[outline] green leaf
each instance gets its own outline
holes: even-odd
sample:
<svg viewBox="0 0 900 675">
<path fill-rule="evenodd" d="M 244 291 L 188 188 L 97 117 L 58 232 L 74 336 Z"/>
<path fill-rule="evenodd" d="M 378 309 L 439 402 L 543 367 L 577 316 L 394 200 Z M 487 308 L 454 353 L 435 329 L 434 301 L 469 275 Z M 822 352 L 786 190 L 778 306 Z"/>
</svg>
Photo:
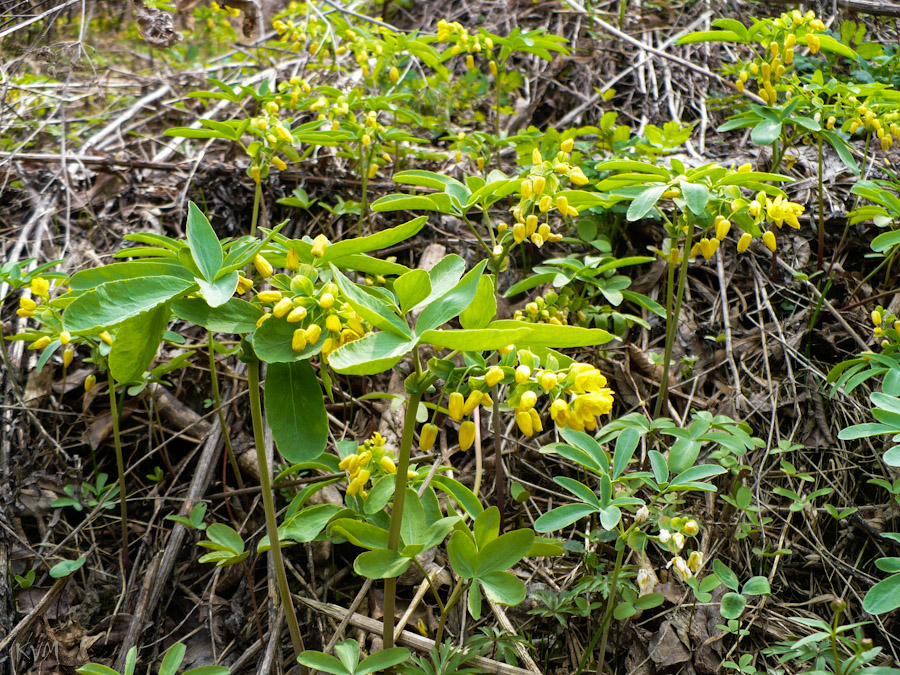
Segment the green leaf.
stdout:
<svg viewBox="0 0 900 675">
<path fill-rule="evenodd" d="M 175 675 L 183 660 L 187 646 L 180 642 L 173 645 L 166 653 L 159 668 L 159 675 Z"/>
<path fill-rule="evenodd" d="M 824 51 L 840 55 L 855 62 L 857 59 L 857 54 L 854 50 L 828 35 L 821 34 L 817 36 L 820 44 L 820 48 Z"/>
<path fill-rule="evenodd" d="M 351 281 L 332 264 L 331 268 L 336 282 L 349 303 L 363 318 L 374 326 L 384 331 L 409 339 L 413 336 L 406 324 L 388 303 L 364 291 Z"/>
<path fill-rule="evenodd" d="M 210 666 L 202 666 L 190 669 L 182 673 L 182 675 L 230 675 L 230 668 L 223 666 L 208 665 Z"/>
<path fill-rule="evenodd" d="M 213 543 L 225 548 L 227 551 L 238 554 L 244 551 L 245 546 L 244 542 L 239 533 L 229 526 L 222 523 L 213 523 L 206 529 L 206 534 Z"/>
<path fill-rule="evenodd" d="M 406 661 L 410 658 L 410 650 L 403 648 L 393 647 L 395 648 L 384 649 L 368 657 L 362 661 L 356 669 L 354 675 L 368 675 L 375 672 L 386 670 Z"/>
<path fill-rule="evenodd" d="M 688 207 L 695 215 L 700 215 L 705 212 L 709 199 L 709 189 L 706 185 L 684 182 L 679 185 Z"/>
<path fill-rule="evenodd" d="M 326 447 L 328 432 L 328 420 L 321 388 L 314 372 L 307 360 L 288 363 L 271 363 L 268 367 L 265 380 L 265 398 L 266 420 L 271 430 L 277 447 L 282 456 L 293 464 L 317 458 Z"/>
<path fill-rule="evenodd" d="M 310 668 L 334 675 L 352 675 L 352 673 L 345 668 L 337 658 L 317 651 L 308 650 L 301 653 L 297 659 L 299 663 Z"/>
<path fill-rule="evenodd" d="M 736 32 L 729 30 L 722 30 L 714 31 L 700 31 L 691 33 L 680 38 L 676 44 L 688 44 L 710 42 L 719 42 L 744 43 L 748 41 Z"/>
<path fill-rule="evenodd" d="M 852 153 L 850 146 L 841 136 L 832 131 L 823 129 L 819 133 L 823 134 L 825 138 L 834 149 L 842 161 L 854 174 L 858 176 L 860 172 L 860 168 Z"/>
<path fill-rule="evenodd" d="M 199 278 L 195 279 L 200 288 L 200 293 L 208 305 L 212 308 L 216 308 L 225 304 L 234 294 L 238 284 L 240 274 L 236 271 L 226 274 L 213 282 L 208 282 Z"/>
<path fill-rule="evenodd" d="M 52 567 L 49 571 L 49 575 L 53 578 L 62 578 L 70 575 L 82 567 L 86 561 L 86 557 L 82 556 L 75 560 L 63 560 Z"/>
<path fill-rule="evenodd" d="M 415 490 L 407 488 L 403 511 L 403 517 L 401 523 L 401 540 L 405 545 L 420 544 L 424 537 L 425 531 L 427 527 L 425 520 L 425 513 L 420 500 Z"/>
<path fill-rule="evenodd" d="M 461 182 L 452 177 L 425 170 L 406 170 L 394 174 L 392 178 L 395 182 L 403 184 L 425 187 L 440 191 L 444 191 L 449 185 L 463 186 Z"/>
<path fill-rule="evenodd" d="M 109 367 L 114 379 L 121 384 L 125 384 L 141 381 L 143 374 L 149 367 L 156 355 L 170 318 L 169 304 L 164 304 L 125 321 L 118 329 L 109 356 Z"/>
<path fill-rule="evenodd" d="M 371 204 L 372 212 L 385 212 L 403 210 L 419 210 L 434 211 L 451 215 L 454 211 L 447 195 L 440 194 L 432 195 L 421 195 L 389 194 L 378 199 Z"/>
<path fill-rule="evenodd" d="M 583 502 L 595 507 L 595 509 L 600 509 L 602 505 L 593 490 L 592 490 L 582 483 L 574 479 L 563 476 L 556 476 L 554 481 L 570 492 Z"/>
<path fill-rule="evenodd" d="M 721 601 L 720 612 L 725 619 L 738 619 L 741 615 L 747 603 L 747 599 L 739 593 L 729 592 L 724 595 Z"/>
<path fill-rule="evenodd" d="M 195 263 L 200 270 L 206 282 L 213 282 L 222 266 L 223 260 L 222 248 L 218 238 L 209 221 L 195 203 L 190 201 L 186 229 L 186 238 Z"/>
<path fill-rule="evenodd" d="M 497 304 L 494 286 L 494 275 L 485 275 L 480 278 L 474 299 L 469 306 L 460 313 L 459 318 L 461 326 L 465 329 L 484 329 L 495 317 L 497 312 Z"/>
<path fill-rule="evenodd" d="M 517 577 L 509 572 L 501 571 L 496 571 L 477 577 L 487 596 L 493 601 L 503 605 L 512 606 L 518 605 L 526 598 L 526 585 Z"/>
<path fill-rule="evenodd" d="M 741 593 L 745 595 L 771 595 L 771 589 L 767 578 L 763 576 L 755 576 L 748 580 L 742 587 Z"/>
<path fill-rule="evenodd" d="M 863 609 L 870 614 L 875 615 L 883 614 L 894 610 L 900 607 L 900 574 L 895 574 L 877 583 L 867 592 L 863 602 Z"/>
<path fill-rule="evenodd" d="M 527 553 L 534 538 L 534 533 L 529 529 L 518 529 L 500 536 L 487 544 L 478 552 L 476 562 L 476 575 L 480 580 L 487 573 L 507 570 L 520 561 Z"/>
<path fill-rule="evenodd" d="M 452 567 L 458 576 L 464 579 L 471 579 L 475 577 L 475 569 L 477 562 L 477 553 L 475 545 L 469 535 L 457 530 L 453 534 L 450 539 L 447 547 L 449 559 Z"/>
<path fill-rule="evenodd" d="M 569 504 L 555 508 L 539 517 L 535 522 L 535 530 L 539 532 L 545 533 L 557 531 L 564 528 L 593 513 L 597 512 L 597 508 L 589 504 L 577 504 Z"/>
<path fill-rule="evenodd" d="M 713 568 L 716 575 L 725 586 L 733 591 L 739 591 L 739 581 L 735 573 L 717 558 L 713 561 Z"/>
<path fill-rule="evenodd" d="M 511 344 L 522 345 L 533 332 L 529 325 L 522 322 L 515 322 L 521 324 L 514 329 L 500 330 L 490 327 L 482 329 L 458 330 L 432 330 L 426 331 L 419 336 L 422 343 L 430 344 L 452 350 L 467 352 L 484 351 L 493 351 L 507 346 Z"/>
<path fill-rule="evenodd" d="M 361 576 L 372 579 L 382 579 L 398 577 L 410 567 L 411 559 L 402 555 L 396 551 L 388 549 L 376 549 L 378 550 L 367 551 L 359 555 L 354 562 L 354 570 Z"/>
<path fill-rule="evenodd" d="M 613 460 L 613 468 L 611 477 L 614 481 L 623 473 L 631 459 L 640 440 L 641 436 L 638 431 L 632 428 L 629 428 L 624 430 L 617 440 Z"/>
<path fill-rule="evenodd" d="M 326 503 L 309 506 L 289 520 L 283 527 L 279 537 L 300 543 L 312 541 L 322 530 L 334 515 L 343 510 L 340 505 Z"/>
<path fill-rule="evenodd" d="M 629 222 L 633 222 L 639 220 L 652 210 L 662 195 L 670 187 L 664 184 L 662 185 L 653 185 L 645 188 L 631 203 L 626 213 L 626 217 Z"/>
<path fill-rule="evenodd" d="M 240 298 L 232 297 L 224 304 L 214 308 L 210 306 L 205 300 L 198 298 L 185 298 L 175 301 L 171 306 L 173 314 L 177 317 L 203 327 L 212 332 L 239 334 L 246 334 L 255 330 L 257 322 L 264 312 L 258 307 Z"/>
<path fill-rule="evenodd" d="M 92 663 L 87 663 L 75 671 L 81 675 L 120 675 L 117 671 L 104 665 Z"/>
<path fill-rule="evenodd" d="M 331 526 L 330 531 L 338 534 L 359 547 L 371 550 L 388 549 L 388 531 L 369 523 L 347 518 L 343 518 L 334 521 Z"/>
<path fill-rule="evenodd" d="M 284 319 L 269 318 L 253 333 L 252 342 L 254 351 L 260 360 L 269 363 L 285 363 L 306 360 L 320 352 L 325 340 L 321 336 L 316 344 L 307 344 L 304 350 L 297 352 L 293 351 L 291 344 L 294 331 L 298 328 L 298 324 L 289 323 Z"/>
<path fill-rule="evenodd" d="M 405 315 L 414 307 L 423 300 L 428 297 L 431 291 L 431 283 L 429 275 L 427 271 L 420 269 L 415 269 L 405 273 L 394 281 L 393 289 L 397 295 L 400 305 L 401 310 Z"/>
<path fill-rule="evenodd" d="M 429 303 L 421 313 L 416 324 L 416 334 L 421 335 L 427 331 L 435 329 L 457 316 L 472 303 L 479 285 L 479 280 L 488 261 L 482 261 L 459 281 L 459 283 L 441 297 Z"/>
<path fill-rule="evenodd" d="M 497 539 L 500 533 L 500 514 L 499 510 L 495 505 L 486 509 L 476 517 L 473 523 L 473 531 L 475 539 L 476 548 L 480 549 L 484 547 L 489 543 Z"/>
<path fill-rule="evenodd" d="M 475 518 L 484 511 L 479 499 L 472 491 L 457 480 L 445 476 L 437 475 L 432 480 L 432 484 L 437 488 L 449 495 L 466 513 L 470 517 Z"/>
<path fill-rule="evenodd" d="M 107 282 L 135 278 L 146 278 L 158 276 L 171 276 L 183 278 L 188 281 L 192 281 L 194 275 L 177 260 L 154 259 L 115 263 L 96 267 L 76 273 L 69 280 L 68 285 L 74 291 L 89 290 Z"/>
<path fill-rule="evenodd" d="M 335 261 L 344 256 L 370 252 L 387 248 L 404 241 L 417 234 L 427 222 L 427 217 L 421 216 L 398 226 L 386 229 L 368 236 L 349 239 L 333 243 L 326 247 L 322 260 L 324 262 Z"/>
<path fill-rule="evenodd" d="M 751 133 L 751 141 L 755 144 L 761 146 L 766 146 L 771 144 L 779 138 L 782 128 L 782 122 L 766 118 L 759 122 L 753 129 Z"/>
<path fill-rule="evenodd" d="M 108 282 L 84 293 L 76 298 L 63 312 L 63 322 L 67 330 L 74 332 L 86 332 L 113 327 L 128 319 L 154 308 L 182 294 L 195 285 L 193 281 L 167 276 L 158 276 L 147 278 L 134 278 Z"/>
<path fill-rule="evenodd" d="M 360 339 L 348 343 L 342 346 L 330 355 L 329 364 L 337 373 L 356 375 L 371 375 L 386 371 L 392 367 L 416 345 L 416 340 L 400 337 L 388 332 L 384 331 L 370 334 Z"/>
</svg>

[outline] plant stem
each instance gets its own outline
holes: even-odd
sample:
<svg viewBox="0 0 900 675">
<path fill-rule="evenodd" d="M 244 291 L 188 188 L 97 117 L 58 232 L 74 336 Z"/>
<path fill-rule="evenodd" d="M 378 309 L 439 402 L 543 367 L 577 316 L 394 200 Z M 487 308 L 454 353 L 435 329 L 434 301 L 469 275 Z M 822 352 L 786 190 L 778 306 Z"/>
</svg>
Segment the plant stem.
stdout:
<svg viewBox="0 0 900 675">
<path fill-rule="evenodd" d="M 392 550 L 399 550 L 400 536 L 407 485 L 407 474 L 409 469 L 411 449 L 416 422 L 416 417 L 419 404 L 422 398 L 422 392 L 410 393 L 405 414 L 403 432 L 398 460 L 388 540 L 388 548 Z M 395 607 L 397 578 L 393 577 L 385 580 L 383 648 L 387 649 L 394 647 Z"/>
<path fill-rule="evenodd" d="M 228 459 L 231 465 L 237 481 L 239 489 L 243 490 L 245 488 L 239 466 L 236 459 L 226 424 L 225 414 L 223 410 L 218 380 L 215 356 L 213 335 L 211 331 L 208 331 L 208 342 L 209 364 L 211 376 L 211 386 L 213 397 L 225 444 Z M 248 506 L 242 492 L 240 498 L 246 511 Z"/>
<path fill-rule="evenodd" d="M 304 650 L 303 643 L 292 602 L 280 546 L 271 480 L 265 450 L 264 428 L 260 400 L 259 359 L 253 358 L 248 365 L 248 376 L 250 404 L 254 436 L 267 531 L 271 547 L 270 551 L 273 559 L 279 591 L 290 633 L 295 656 L 298 657 Z M 309 672 L 306 666 L 300 665 L 300 671 L 305 675 Z"/>
<path fill-rule="evenodd" d="M 128 522 L 126 496 L 125 470 L 120 433 L 119 415 L 114 382 L 110 372 L 108 385 L 112 426 L 116 456 L 118 476 L 118 482 L 120 497 L 121 543 L 123 559 L 123 567 L 127 570 L 129 566 L 128 539 Z"/>
<path fill-rule="evenodd" d="M 255 236 L 257 227 L 261 195 L 261 184 L 260 180 L 255 182 L 254 202 L 252 211 L 252 215 L 250 232 L 250 236 Z"/>
<path fill-rule="evenodd" d="M 670 310 L 672 284 L 668 284 L 667 297 L 667 317 L 668 321 L 662 377 L 658 396 L 655 408 L 654 417 L 658 417 L 662 411 L 664 401 L 667 400 L 669 372 L 674 341 L 677 334 L 678 319 L 680 315 L 681 305 L 687 277 L 688 263 L 693 236 L 693 226 L 690 224 L 684 246 L 684 253 L 681 258 L 681 267 L 674 308 Z M 674 270 L 670 264 L 669 281 L 673 281 Z"/>
<path fill-rule="evenodd" d="M 818 250 L 817 271 L 821 271 L 824 258 L 825 242 L 824 219 L 823 173 L 823 140 L 821 135 L 819 135 L 817 153 L 818 151 Z"/>
<path fill-rule="evenodd" d="M 617 595 L 617 583 L 623 560 L 625 547 L 625 541 L 620 540 L 610 586 L 605 614 L 602 629 L 602 635 L 600 644 L 599 665 L 598 663 L 597 675 L 602 675 L 608 638 L 608 634 Z"/>
<path fill-rule="evenodd" d="M 465 581 L 460 578 L 442 610 L 435 636 L 435 645 L 440 645 L 444 629 L 449 613 L 459 600 L 465 587 Z"/>
</svg>

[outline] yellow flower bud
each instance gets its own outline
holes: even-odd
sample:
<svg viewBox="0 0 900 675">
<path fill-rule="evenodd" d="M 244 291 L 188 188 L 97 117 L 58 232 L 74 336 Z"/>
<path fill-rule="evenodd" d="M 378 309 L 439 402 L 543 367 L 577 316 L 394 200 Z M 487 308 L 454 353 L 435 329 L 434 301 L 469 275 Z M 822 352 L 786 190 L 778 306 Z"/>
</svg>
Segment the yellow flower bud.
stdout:
<svg viewBox="0 0 900 675">
<path fill-rule="evenodd" d="M 551 208 L 553 203 L 551 195 L 545 195 L 540 198 L 539 204 L 539 208 L 540 212 L 545 213 Z"/>
<path fill-rule="evenodd" d="M 37 305 L 33 299 L 26 297 L 20 297 L 19 304 L 22 309 L 28 312 L 33 312 L 37 309 Z"/>
<path fill-rule="evenodd" d="M 270 277 L 274 271 L 272 266 L 265 258 L 258 254 L 254 257 L 254 266 L 259 274 L 264 278 Z"/>
<path fill-rule="evenodd" d="M 521 411 L 527 411 L 534 407 L 537 401 L 537 394 L 531 390 L 526 390 L 520 397 L 518 408 Z"/>
<path fill-rule="evenodd" d="M 728 234 L 730 230 L 731 226 L 731 222 L 728 220 L 723 218 L 717 222 L 715 228 L 716 238 L 720 241 L 724 240 Z"/>
<path fill-rule="evenodd" d="M 882 313 L 877 310 L 873 310 L 871 314 L 871 319 L 874 326 L 880 326 L 882 323 Z"/>
<path fill-rule="evenodd" d="M 517 222 L 513 227 L 513 236 L 515 242 L 521 244 L 524 240 L 526 235 L 526 231 L 524 223 Z"/>
<path fill-rule="evenodd" d="M 236 291 L 240 296 L 244 294 L 251 289 L 253 285 L 253 281 L 239 274 L 239 279 Z"/>
<path fill-rule="evenodd" d="M 274 290 L 266 290 L 258 293 L 256 297 L 260 302 L 267 303 L 272 302 L 277 303 L 282 299 L 282 295 L 280 291 Z"/>
<path fill-rule="evenodd" d="M 448 404 L 448 411 L 450 416 L 454 421 L 458 422 L 462 420 L 464 416 L 464 405 L 465 403 L 463 395 L 459 392 L 454 392 L 450 394 Z"/>
<path fill-rule="evenodd" d="M 312 245 L 311 254 L 315 257 L 320 258 L 324 256 L 325 249 L 329 245 L 329 241 L 325 235 L 320 234 L 315 237 Z"/>
<path fill-rule="evenodd" d="M 287 164 L 280 158 L 273 155 L 272 162 L 281 172 L 287 169 Z"/>
<path fill-rule="evenodd" d="M 107 331 L 103 331 L 99 334 L 99 338 L 105 343 L 111 347 L 113 343 L 113 338 L 111 334 Z"/>
<path fill-rule="evenodd" d="M 753 236 L 749 233 L 745 232 L 741 236 L 738 242 L 737 247 L 737 252 L 741 253 L 745 252 L 749 246 Z"/>
<path fill-rule="evenodd" d="M 542 164 L 543 161 L 541 153 L 539 149 L 535 148 L 532 153 L 532 163 L 536 166 Z"/>
<path fill-rule="evenodd" d="M 84 389 L 86 393 L 88 393 L 93 390 L 96 385 L 96 376 L 92 373 L 87 376 L 84 382 Z"/>
<path fill-rule="evenodd" d="M 307 340 L 305 330 L 302 328 L 297 328 L 293 333 L 291 345 L 292 350 L 296 352 L 301 352 L 307 347 Z"/>
<path fill-rule="evenodd" d="M 538 217 L 534 214 L 530 214 L 525 221 L 525 236 L 532 236 L 537 229 L 538 223 Z"/>
<path fill-rule="evenodd" d="M 556 385 L 556 379 L 555 375 L 551 372 L 543 372 L 539 380 L 540 385 L 545 391 L 549 391 L 553 389 Z"/>
<path fill-rule="evenodd" d="M 30 284 L 30 288 L 33 294 L 45 298 L 49 296 L 49 281 L 41 277 L 35 277 Z"/>
<path fill-rule="evenodd" d="M 556 202 L 557 209 L 563 214 L 567 213 L 568 209 L 568 199 L 564 196 L 561 195 L 557 197 Z"/>
<path fill-rule="evenodd" d="M 42 336 L 31 344 L 28 348 L 32 350 L 37 350 L 42 349 L 48 346 L 51 342 L 51 338 L 47 336 Z"/>
<path fill-rule="evenodd" d="M 520 431 L 526 436 L 530 437 L 534 434 L 533 425 L 533 420 L 531 416 L 528 412 L 517 412 L 515 418 Z"/>
<path fill-rule="evenodd" d="M 478 390 L 472 390 L 468 396 L 464 404 L 463 411 L 463 415 L 470 415 L 479 405 L 483 396 L 482 392 Z"/>
<path fill-rule="evenodd" d="M 468 420 L 461 425 L 459 433 L 459 442 L 461 450 L 466 451 L 470 449 L 474 443 L 476 432 L 476 428 L 474 422 L 470 420 Z"/>
<path fill-rule="evenodd" d="M 322 328 L 317 324 L 313 324 L 305 329 L 305 335 L 308 343 L 312 345 L 316 344 L 321 336 L 322 332 Z"/>
<path fill-rule="evenodd" d="M 320 297 L 318 301 L 319 307 L 326 310 L 331 309 L 335 303 L 335 299 L 333 295 L 328 292 L 324 292 Z"/>
<path fill-rule="evenodd" d="M 334 314 L 330 314 L 326 319 L 325 326 L 328 331 L 335 332 L 340 332 L 342 328 L 340 317 Z"/>
<path fill-rule="evenodd" d="M 390 457 L 384 456 L 379 460 L 379 465 L 384 473 L 389 474 L 395 474 L 397 470 L 395 465 Z"/>
<path fill-rule="evenodd" d="M 432 423 L 428 423 L 424 425 L 420 434 L 419 447 L 422 452 L 425 452 L 429 450 L 434 446 L 438 433 L 438 427 Z"/>
<path fill-rule="evenodd" d="M 68 368 L 71 364 L 74 358 L 74 351 L 71 347 L 64 350 L 63 357 L 63 367 Z"/>
<path fill-rule="evenodd" d="M 526 382 L 530 378 L 531 372 L 531 368 L 528 366 L 523 364 L 518 366 L 515 370 L 515 378 L 516 382 L 520 384 Z"/>
<path fill-rule="evenodd" d="M 546 183 L 546 178 L 543 176 L 538 176 L 533 179 L 532 184 L 533 190 L 535 195 L 541 195 L 545 189 Z"/>
<path fill-rule="evenodd" d="M 497 385 L 504 377 L 504 372 L 502 368 L 498 366 L 493 366 L 485 373 L 485 383 L 490 387 Z"/>
<path fill-rule="evenodd" d="M 260 316 L 256 323 L 256 327 L 258 328 L 267 320 L 272 317 L 271 313 L 266 312 Z"/>
<path fill-rule="evenodd" d="M 586 185 L 590 180 L 585 176 L 580 167 L 576 167 L 569 172 L 569 178 L 575 185 L 580 186 Z"/>
<path fill-rule="evenodd" d="M 293 309 L 293 301 L 289 298 L 282 298 L 273 308 L 272 314 L 277 318 L 280 318 L 284 316 Z"/>
<path fill-rule="evenodd" d="M 529 180 L 522 180 L 520 188 L 522 199 L 529 199 L 532 194 L 532 182 Z"/>
<path fill-rule="evenodd" d="M 770 251 L 775 252 L 777 245 L 775 235 L 770 229 L 764 233 L 762 237 L 763 241 L 766 246 Z"/>
<path fill-rule="evenodd" d="M 574 138 L 570 138 L 565 140 L 561 143 L 560 148 L 562 151 L 567 153 L 572 151 L 574 147 Z"/>
<path fill-rule="evenodd" d="M 287 251 L 285 267 L 290 271 L 294 272 L 299 269 L 299 257 L 297 252 L 295 248 L 291 247 Z"/>
<path fill-rule="evenodd" d="M 699 527 L 698 523 L 694 520 L 689 520 L 682 529 L 683 533 L 688 536 L 695 536 L 699 531 Z"/>
<path fill-rule="evenodd" d="M 469 53 L 466 57 L 466 65 L 467 69 L 472 70 L 475 68 L 474 59 L 473 55 Z"/>
<path fill-rule="evenodd" d="M 361 142 L 364 147 L 368 148 L 371 144 L 371 136 L 368 135 L 370 134 L 364 134 L 361 139 Z"/>
<path fill-rule="evenodd" d="M 390 80 L 393 84 L 397 84 L 400 78 L 400 74 L 398 68 L 395 66 L 390 68 L 389 75 Z"/>
</svg>

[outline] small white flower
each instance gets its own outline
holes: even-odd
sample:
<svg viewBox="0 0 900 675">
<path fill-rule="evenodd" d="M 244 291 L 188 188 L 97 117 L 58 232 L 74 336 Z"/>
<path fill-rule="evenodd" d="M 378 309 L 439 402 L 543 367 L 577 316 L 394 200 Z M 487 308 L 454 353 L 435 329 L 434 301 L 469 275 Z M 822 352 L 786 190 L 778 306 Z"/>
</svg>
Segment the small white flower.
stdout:
<svg viewBox="0 0 900 675">
<path fill-rule="evenodd" d="M 659 536 L 660 543 L 664 544 L 668 542 L 672 537 L 671 533 L 666 529 L 661 529 Z"/>
<path fill-rule="evenodd" d="M 649 517 L 649 508 L 645 505 L 640 507 L 635 515 L 635 523 L 640 524 L 644 523 Z"/>
<path fill-rule="evenodd" d="M 695 551 L 690 554 L 687 563 L 688 568 L 693 572 L 697 573 L 702 566 L 704 561 L 704 557 L 702 552 L 698 551 Z"/>
<path fill-rule="evenodd" d="M 637 574 L 636 582 L 640 591 L 640 596 L 650 592 L 654 584 L 654 582 L 649 572 L 642 567 Z"/>
<path fill-rule="evenodd" d="M 692 578 L 693 574 L 687 564 L 682 557 L 677 556 L 667 563 L 667 569 L 674 567 L 674 571 L 681 580 L 685 581 Z"/>
<path fill-rule="evenodd" d="M 677 551 L 681 551 L 683 549 L 685 542 L 685 538 L 683 534 L 678 532 L 673 535 L 673 541 L 675 545 Z"/>
</svg>

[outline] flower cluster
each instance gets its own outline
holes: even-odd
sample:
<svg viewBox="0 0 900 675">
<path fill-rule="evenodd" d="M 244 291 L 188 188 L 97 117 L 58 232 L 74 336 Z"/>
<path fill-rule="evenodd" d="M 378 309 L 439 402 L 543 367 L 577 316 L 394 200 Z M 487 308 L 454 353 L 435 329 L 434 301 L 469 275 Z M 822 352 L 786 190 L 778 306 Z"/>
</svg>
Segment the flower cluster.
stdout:
<svg viewBox="0 0 900 675">
<path fill-rule="evenodd" d="M 281 171 L 287 168 L 286 162 L 276 154 L 288 147 L 293 148 L 296 142 L 291 132 L 291 120 L 281 117 L 282 107 L 285 103 L 284 98 L 280 95 L 264 104 L 258 116 L 251 118 L 250 128 L 255 134 L 263 139 L 268 152 L 264 153 L 260 152 L 256 154 L 249 168 L 249 173 L 254 182 L 258 183 L 267 176 L 268 160 Z"/>
<path fill-rule="evenodd" d="M 543 296 L 538 296 L 532 301 L 526 304 L 524 310 L 516 310 L 513 319 L 529 323 L 543 323 L 555 325 L 568 325 L 571 308 L 571 299 L 569 294 L 565 293 L 560 294 L 555 291 L 549 291 Z M 583 324 L 588 320 L 582 311 L 577 312 L 579 323 Z"/>
<path fill-rule="evenodd" d="M 689 537 L 695 537 L 700 531 L 699 524 L 694 520 L 679 516 L 671 518 L 661 518 L 660 523 L 660 531 L 655 540 L 674 556 L 667 564 L 666 568 L 673 568 L 676 574 L 684 581 L 690 579 L 703 565 L 704 561 L 702 551 L 691 551 L 686 561 L 681 555 Z"/>
<path fill-rule="evenodd" d="M 515 221 L 511 229 L 504 223 L 498 224 L 498 231 L 502 234 L 510 230 L 514 244 L 521 244 L 527 237 L 539 248 L 546 242 L 554 242 L 562 240 L 562 235 L 552 231 L 549 220 L 551 213 L 555 210 L 563 217 L 578 216 L 579 210 L 569 203 L 569 198 L 565 193 L 563 179 L 569 184 L 580 187 L 588 183 L 588 179 L 579 166 L 573 166 L 569 161 L 574 145 L 574 138 L 568 138 L 560 143 L 560 149 L 551 160 L 545 160 L 540 150 L 536 147 L 532 152 L 532 167 L 519 186 L 520 202 L 511 210 Z M 540 218 L 547 218 L 542 224 Z"/>
<path fill-rule="evenodd" d="M 16 312 L 18 316 L 24 319 L 36 317 L 45 330 L 41 332 L 34 332 L 26 333 L 26 339 L 31 339 L 30 350 L 41 350 L 52 346 L 56 342 L 64 348 L 62 359 L 64 369 L 69 367 L 74 359 L 74 349 L 70 344 L 74 338 L 68 331 L 63 329 L 61 322 L 49 304 L 51 286 L 49 281 L 42 277 L 36 277 L 31 280 L 29 287 L 33 297 L 20 296 L 19 307 Z M 107 345 L 111 344 L 113 339 L 105 330 L 101 337 Z"/>
<path fill-rule="evenodd" d="M 892 148 L 895 136 L 900 141 L 900 126 L 897 122 L 900 118 L 900 114 L 894 110 L 894 104 L 888 104 L 888 109 L 879 109 L 885 107 L 877 103 L 869 102 L 858 105 L 847 129 L 851 135 L 861 130 L 873 133 L 879 140 L 882 150 L 886 152 Z M 833 117 L 828 119 L 829 129 L 834 127 Z M 849 102 L 855 105 L 859 102 L 852 96 Z"/>
<path fill-rule="evenodd" d="M 341 295 L 338 286 L 331 281 L 316 288 L 315 281 L 318 273 L 308 265 L 292 277 L 284 275 L 280 278 L 273 277 L 274 269 L 267 259 L 259 254 L 254 261 L 257 272 L 265 279 L 270 279 L 275 287 L 256 292 L 254 300 L 265 312 L 256 323 L 258 327 L 270 319 L 280 320 L 295 326 L 292 334 L 291 345 L 292 350 L 310 355 L 321 352 L 323 360 L 327 364 L 329 355 L 341 346 L 364 336 L 367 331 L 362 319 L 348 303 L 340 301 Z M 322 257 L 328 242 L 324 235 L 319 235 L 313 242 L 312 251 L 313 257 Z M 296 251 L 290 248 L 286 256 L 286 268 L 293 273 L 298 271 L 299 263 Z M 237 292 L 242 295 L 253 288 L 253 281 L 240 276 Z"/>
<path fill-rule="evenodd" d="M 736 200 L 732 205 L 732 209 L 736 212 L 746 207 L 747 213 L 754 218 L 754 223 L 762 232 L 762 241 L 770 251 L 775 252 L 777 245 L 773 229 L 763 229 L 767 222 L 772 222 L 780 229 L 784 223 L 795 229 L 799 229 L 800 225 L 798 218 L 806 208 L 801 204 L 789 201 L 779 194 L 774 200 L 761 191 L 753 200 L 748 203 L 742 199 Z M 750 232 L 745 232 L 739 240 L 737 247 L 738 252 L 746 251 L 753 237 Z"/>
<path fill-rule="evenodd" d="M 873 336 L 880 340 L 881 347 L 886 348 L 893 344 L 900 342 L 900 318 L 892 313 L 886 311 L 880 304 L 876 309 L 872 311 L 870 316 L 873 326 Z"/>
<path fill-rule="evenodd" d="M 279 42 L 287 44 L 292 51 L 299 52 L 306 46 L 310 54 L 320 53 L 321 58 L 325 58 L 328 54 L 321 54 L 320 48 L 329 31 L 329 26 L 310 9 L 307 3 L 291 2 L 288 9 L 276 16 L 273 22 L 273 27 L 279 36 Z M 297 17 L 305 13 L 305 19 L 297 20 L 291 17 Z"/>
<path fill-rule="evenodd" d="M 785 13 L 773 21 L 774 30 L 771 36 L 762 42 L 766 50 L 766 55 L 755 59 L 740 69 L 735 85 L 739 92 L 743 92 L 750 77 L 755 78 L 759 96 L 766 104 L 776 105 L 779 91 L 784 91 L 790 96 L 792 87 L 779 88 L 778 84 L 788 68 L 793 64 L 797 46 L 802 39 L 811 54 L 817 54 L 820 48 L 820 39 L 817 34 L 825 31 L 825 24 L 815 17 L 814 12 L 809 11 L 804 15 L 796 9 L 789 13 Z"/>
<path fill-rule="evenodd" d="M 466 54 L 466 68 L 471 71 L 476 69 L 475 60 L 475 54 L 484 56 L 487 60 L 489 69 L 492 75 L 496 77 L 498 73 L 498 65 L 492 54 L 494 43 L 491 37 L 472 34 L 458 22 L 448 22 L 444 19 L 439 19 L 437 29 L 437 42 L 443 42 L 454 43 L 449 50 L 450 54 L 454 56 L 464 53 Z"/>
<path fill-rule="evenodd" d="M 344 457 L 339 464 L 339 468 L 348 473 L 348 486 L 346 492 L 348 496 L 358 496 L 364 499 L 368 496 L 367 485 L 382 476 L 396 474 L 397 470 L 395 462 L 396 456 L 393 450 L 385 447 L 385 440 L 380 433 L 376 432 L 357 448 L 357 452 Z M 408 473 L 408 478 L 414 478 L 419 474 L 411 469 Z"/>
</svg>

